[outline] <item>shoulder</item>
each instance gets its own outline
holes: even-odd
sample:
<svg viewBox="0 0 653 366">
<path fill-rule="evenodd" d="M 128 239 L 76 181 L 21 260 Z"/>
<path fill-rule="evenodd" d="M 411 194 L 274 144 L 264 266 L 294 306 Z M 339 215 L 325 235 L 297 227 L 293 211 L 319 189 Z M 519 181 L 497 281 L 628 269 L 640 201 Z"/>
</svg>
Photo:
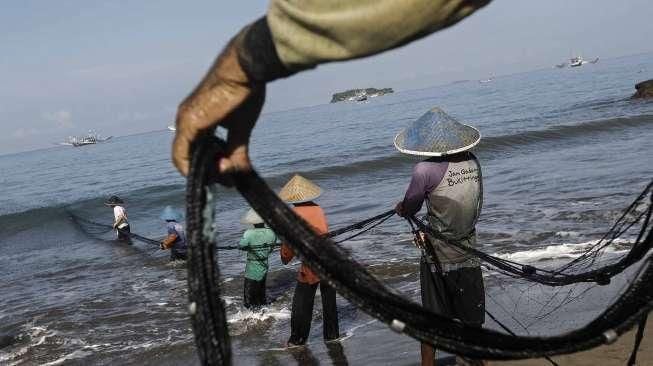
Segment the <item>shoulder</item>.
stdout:
<svg viewBox="0 0 653 366">
<path fill-rule="evenodd" d="M 297 206 L 294 207 L 295 212 L 299 214 L 300 215 L 324 215 L 324 212 L 322 208 L 318 204 L 314 203 L 308 203 Z"/>
<path fill-rule="evenodd" d="M 275 232 L 272 229 L 268 228 L 264 228 L 260 229 L 262 234 L 266 239 L 267 240 L 275 240 L 273 239 L 277 237 L 276 236 Z"/>
<path fill-rule="evenodd" d="M 259 229 L 262 230 L 260 231 L 266 234 L 274 234 L 274 231 L 271 229 L 267 227 Z"/>
<path fill-rule="evenodd" d="M 413 169 L 413 176 L 428 176 L 434 173 L 446 170 L 448 166 L 448 161 L 444 160 L 436 160 L 438 161 L 426 160 L 428 161 L 423 161 L 416 164 Z"/>
</svg>

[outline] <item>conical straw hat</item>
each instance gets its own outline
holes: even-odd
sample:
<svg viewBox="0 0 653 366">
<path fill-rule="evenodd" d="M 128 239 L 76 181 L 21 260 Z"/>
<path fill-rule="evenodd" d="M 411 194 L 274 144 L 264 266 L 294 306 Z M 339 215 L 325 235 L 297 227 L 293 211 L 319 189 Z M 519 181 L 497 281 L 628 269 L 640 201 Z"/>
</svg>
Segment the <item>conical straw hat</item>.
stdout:
<svg viewBox="0 0 653 366">
<path fill-rule="evenodd" d="M 246 213 L 241 219 L 241 223 L 243 224 L 247 224 L 254 225 L 264 223 L 264 221 L 253 209 L 249 209 Z"/>
<path fill-rule="evenodd" d="M 161 219 L 165 221 L 177 221 L 177 222 L 181 220 L 181 214 L 171 206 L 166 206 L 162 212 L 160 216 Z"/>
<path fill-rule="evenodd" d="M 301 203 L 311 201 L 319 197 L 322 193 L 321 188 L 309 180 L 297 174 L 289 180 L 279 193 L 279 197 L 284 201 L 290 203 Z"/>
<path fill-rule="evenodd" d="M 405 154 L 427 156 L 441 156 L 454 154 L 468 150 L 475 146 L 480 140 L 481 136 L 479 131 L 474 127 L 463 124 L 459 122 L 439 108 L 436 107 L 423 115 L 409 125 L 395 137 L 394 144 L 399 151 Z"/>
</svg>

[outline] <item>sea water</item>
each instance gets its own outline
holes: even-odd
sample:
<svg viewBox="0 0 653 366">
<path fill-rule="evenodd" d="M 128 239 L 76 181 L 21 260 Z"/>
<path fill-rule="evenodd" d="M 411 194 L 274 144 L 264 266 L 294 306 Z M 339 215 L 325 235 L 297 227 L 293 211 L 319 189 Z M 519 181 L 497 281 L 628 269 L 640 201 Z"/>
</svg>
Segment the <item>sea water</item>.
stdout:
<svg viewBox="0 0 653 366">
<path fill-rule="evenodd" d="M 522 262 L 551 265 L 573 258 L 602 234 L 653 177 L 653 102 L 629 99 L 635 83 L 653 77 L 653 53 L 605 60 L 578 68 L 548 69 L 494 78 L 489 84 L 470 81 L 417 90 L 401 91 L 360 103 L 337 103 L 264 114 L 252 136 L 251 153 L 255 167 L 275 189 L 280 187 L 297 172 L 319 184 L 325 193 L 318 199 L 333 229 L 391 209 L 402 198 L 417 160 L 398 153 L 393 147 L 393 138 L 406 124 L 435 106 L 480 130 L 484 139 L 475 151 L 482 164 L 485 200 L 478 227 L 480 250 Z M 113 139 L 109 142 L 81 148 L 60 147 L 0 157 L 0 334 L 11 340 L 0 351 L 0 364 L 120 364 L 143 365 L 187 364 L 198 363 L 188 312 L 185 266 L 168 262 L 168 254 L 151 245 L 137 242 L 130 246 L 114 242 L 112 232 L 89 232 L 71 221 L 69 212 L 110 225 L 113 213 L 102 202 L 113 193 L 124 199 L 133 232 L 156 239 L 165 235 L 165 226 L 157 217 L 164 206 L 184 207 L 185 181 L 170 164 L 171 131 L 159 131 Z M 246 254 L 236 251 L 220 251 L 219 259 L 235 364 L 415 364 L 419 357 L 417 341 L 393 332 L 339 296 L 340 329 L 345 338 L 336 347 L 322 343 L 320 300 L 316 301 L 315 316 L 308 347 L 290 352 L 282 348 L 289 335 L 290 311 L 298 262 L 283 267 L 276 251 L 271 254 L 267 295 L 273 302 L 261 311 L 251 312 L 242 308 L 242 277 Z M 418 262 L 420 254 L 410 242 L 411 236 L 405 221 L 394 218 L 365 235 L 343 244 L 375 275 L 413 301 L 419 301 Z M 528 330 L 539 334 L 554 334 L 579 324 L 609 304 L 624 281 L 617 278 L 611 288 L 596 289 Z M 248 206 L 234 190 L 219 188 L 217 206 L 218 245 L 235 245 L 245 229 L 238 223 Z M 511 295 L 486 269 L 489 311 L 501 314 Z M 615 254 L 624 248 L 610 248 Z"/>
</svg>

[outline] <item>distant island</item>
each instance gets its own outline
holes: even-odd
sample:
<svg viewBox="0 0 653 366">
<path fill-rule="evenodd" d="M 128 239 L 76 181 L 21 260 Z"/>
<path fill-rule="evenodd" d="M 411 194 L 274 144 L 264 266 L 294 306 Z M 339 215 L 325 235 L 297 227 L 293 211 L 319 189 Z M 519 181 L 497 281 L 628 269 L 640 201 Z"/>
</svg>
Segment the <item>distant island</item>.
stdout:
<svg viewBox="0 0 653 366">
<path fill-rule="evenodd" d="M 394 92 L 392 88 L 384 88 L 380 89 L 372 88 L 367 88 L 365 89 L 353 89 L 333 94 L 332 98 L 331 103 L 334 103 L 344 101 L 364 101 L 371 98 L 387 94 Z"/>
</svg>

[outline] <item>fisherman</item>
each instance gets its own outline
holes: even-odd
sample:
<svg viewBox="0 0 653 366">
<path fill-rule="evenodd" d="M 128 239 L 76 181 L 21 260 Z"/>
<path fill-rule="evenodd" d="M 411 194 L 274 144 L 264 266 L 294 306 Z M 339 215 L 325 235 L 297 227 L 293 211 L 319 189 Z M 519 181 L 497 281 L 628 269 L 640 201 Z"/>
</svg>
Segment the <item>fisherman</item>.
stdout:
<svg viewBox="0 0 653 366">
<path fill-rule="evenodd" d="M 323 336 L 325 341 L 336 340 L 339 336 L 339 330 L 336 300 L 336 293 L 334 289 L 314 274 L 308 266 L 302 263 L 298 271 L 296 288 L 294 293 L 291 314 L 291 334 L 287 343 L 288 347 L 304 345 L 309 335 L 313 312 L 314 298 L 319 284 L 322 301 L 323 323 Z M 309 180 L 299 175 L 294 175 L 280 191 L 279 196 L 283 201 L 294 205 L 294 212 L 308 223 L 319 236 L 328 233 L 328 225 L 324 212 L 320 206 L 313 201 L 321 195 L 321 188 Z M 283 243 L 280 252 L 282 262 L 287 265 L 293 258 L 295 254 L 292 249 L 287 243 Z"/>
<path fill-rule="evenodd" d="M 266 227 L 264 222 L 260 216 L 252 208 L 241 218 L 241 223 L 254 226 L 245 231 L 239 243 L 240 250 L 247 251 L 247 260 L 245 271 L 243 302 L 245 307 L 249 309 L 256 309 L 266 304 L 266 281 L 268 269 L 268 258 L 275 246 L 278 240 L 276 234 L 270 229 Z"/>
<path fill-rule="evenodd" d="M 112 227 L 116 230 L 117 240 L 125 242 L 131 244 L 130 229 L 129 225 L 126 211 L 123 205 L 124 201 L 117 196 L 113 194 L 104 204 L 113 208 L 114 217 L 114 221 Z"/>
<path fill-rule="evenodd" d="M 197 87 L 179 106 L 176 118 L 176 131 L 173 147 L 173 162 L 183 175 L 188 175 L 191 146 L 196 139 L 220 125 L 228 130 L 226 150 L 217 165 L 223 184 L 230 184 L 227 173 L 251 171 L 251 164 L 248 154 L 249 139 L 264 102 L 266 83 L 329 62 L 360 58 L 402 46 L 429 34 L 455 24 L 490 2 L 490 0 L 422 0 L 388 1 L 369 0 L 347 1 L 307 0 L 303 1 L 271 0 L 266 15 L 246 26 L 229 42 Z M 445 49 L 440 57 L 446 57 Z"/>
<path fill-rule="evenodd" d="M 167 233 L 167 237 L 161 242 L 160 247 L 161 250 L 171 249 L 170 261 L 186 260 L 187 256 L 187 249 L 186 236 L 184 228 L 179 222 L 181 220 L 181 216 L 175 209 L 170 206 L 166 206 L 159 217 L 166 222 Z"/>
<path fill-rule="evenodd" d="M 482 203 L 482 176 L 479 161 L 470 151 L 480 140 L 480 132 L 474 128 L 460 123 L 438 108 L 433 108 L 399 133 L 394 140 L 395 147 L 403 154 L 428 157 L 415 165 L 410 183 L 403 200 L 396 205 L 396 213 L 403 217 L 411 217 L 418 213 L 425 201 L 427 208 L 428 225 L 434 234 L 419 232 L 416 240 L 424 250 L 420 262 L 420 278 L 422 305 L 439 314 L 459 320 L 468 325 L 481 327 L 485 318 L 485 291 L 479 262 L 475 257 L 451 244 L 456 243 L 462 246 L 476 247 L 475 225 L 480 214 Z M 429 344 L 421 343 L 422 365 L 434 365 L 435 351 Z M 479 365 L 484 363 L 478 360 L 460 360 L 469 364 Z"/>
</svg>

